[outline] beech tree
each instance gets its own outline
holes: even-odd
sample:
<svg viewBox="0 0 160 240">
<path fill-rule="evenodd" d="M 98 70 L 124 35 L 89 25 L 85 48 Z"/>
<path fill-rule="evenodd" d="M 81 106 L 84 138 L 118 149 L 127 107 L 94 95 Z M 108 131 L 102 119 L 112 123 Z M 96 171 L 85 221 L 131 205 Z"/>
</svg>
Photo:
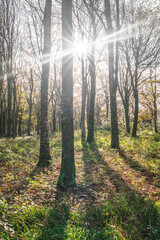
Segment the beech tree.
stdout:
<svg viewBox="0 0 160 240">
<path fill-rule="evenodd" d="M 111 147 L 114 148 L 119 148 L 119 141 L 118 124 L 117 107 L 117 103 L 116 96 L 118 84 L 118 43 L 116 43 L 116 55 L 115 57 L 114 50 L 114 44 L 115 43 L 112 42 L 108 43 L 108 51 L 109 71 L 109 80 L 110 96 L 110 100 L 111 120 Z M 112 35 L 114 32 L 112 22 L 111 13 L 111 9 L 110 0 L 106 0 L 104 1 L 105 7 L 105 16 L 107 24 L 108 33 Z M 117 18 L 117 30 L 119 30 L 119 0 L 116 0 Z"/>
<path fill-rule="evenodd" d="M 38 166 L 44 166 L 42 167 L 49 166 L 51 162 L 50 148 L 49 145 L 49 137 L 48 133 L 49 129 L 48 118 L 48 85 L 49 77 L 50 63 L 51 43 L 51 17 L 52 1 L 50 0 L 46 0 L 44 12 L 44 17 L 43 21 L 44 27 L 44 39 L 42 57 L 42 69 L 41 90 L 41 123 L 40 144 L 40 152 Z"/>
<path fill-rule="evenodd" d="M 74 141 L 73 118 L 73 43 L 72 20 L 72 0 L 66 0 L 62 2 L 62 58 L 62 97 L 61 101 L 62 117 L 62 157 L 60 175 L 58 181 L 57 186 L 64 189 L 76 186 L 75 175 L 75 171 L 74 148 Z"/>
<path fill-rule="evenodd" d="M 3 135 L 3 95 L 4 79 L 3 64 L 4 61 L 3 56 L 3 42 L 2 33 L 1 35 L 2 31 L 2 21 L 3 23 L 2 18 L 3 18 L 2 14 L 2 10 L 0 7 L 0 137 L 4 136 Z"/>
<path fill-rule="evenodd" d="M 2 50 L 1 54 L 3 55 L 3 59 L 5 67 L 5 71 L 7 78 L 7 136 L 11 138 L 12 132 L 12 94 L 13 74 L 13 47 L 14 43 L 15 25 L 17 10 L 18 10 L 17 6 L 17 2 L 16 2 L 12 0 L 9 1 L 5 0 L 1 2 L 1 32 L 0 32 L 2 40 Z"/>
</svg>

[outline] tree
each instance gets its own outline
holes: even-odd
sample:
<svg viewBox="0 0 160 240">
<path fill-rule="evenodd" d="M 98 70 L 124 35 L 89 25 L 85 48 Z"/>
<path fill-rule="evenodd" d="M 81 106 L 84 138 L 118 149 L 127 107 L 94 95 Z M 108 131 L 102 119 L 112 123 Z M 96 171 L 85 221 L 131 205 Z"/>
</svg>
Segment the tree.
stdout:
<svg viewBox="0 0 160 240">
<path fill-rule="evenodd" d="M 82 51 L 80 54 L 80 56 L 78 56 L 81 63 L 81 79 L 82 83 L 81 98 L 81 120 L 80 124 L 81 130 L 81 139 L 82 141 L 85 140 L 86 136 L 85 122 L 86 114 L 86 108 L 87 86 L 87 64 L 86 53 Z M 81 44 L 83 44 L 86 36 L 86 23 L 85 18 L 86 20 L 86 14 L 84 10 L 84 7 L 83 0 L 81 1 L 76 0 L 76 6 L 73 8 L 74 14 L 76 17 L 77 21 L 78 29 L 80 33 Z M 86 6 L 86 1 L 85 4 Z M 79 6 L 78 4 L 79 2 Z M 81 8 L 81 12 L 80 10 Z"/>
<path fill-rule="evenodd" d="M 3 39 L 1 33 L 0 36 L 0 137 L 4 136 L 3 135 L 2 131 L 3 133 L 3 100 L 2 96 L 3 94 L 4 80 L 3 65 L 3 55 L 2 57 L 3 53 L 2 54 L 3 50 L 3 42 L 2 44 Z M 2 10 L 0 7 L 0 34 L 2 31 Z"/>
<path fill-rule="evenodd" d="M 117 106 L 117 102 L 116 97 L 118 82 L 118 44 L 116 44 L 116 59 L 113 58 L 115 58 L 114 51 L 114 44 L 115 43 L 111 42 L 109 43 L 108 44 L 108 51 L 109 71 L 109 80 L 110 96 L 110 100 L 111 120 L 111 147 L 114 148 L 119 148 L 119 142 L 118 125 Z M 105 0 L 105 16 L 107 24 L 109 34 L 113 34 L 113 29 L 111 15 L 111 11 L 110 0 Z M 119 1 L 118 0 L 116 1 L 117 5 L 117 19 L 119 19 L 118 12 L 119 5 Z M 115 63 L 116 60 L 116 65 Z"/>
<path fill-rule="evenodd" d="M 34 86 L 33 75 L 33 71 L 34 70 L 30 69 L 30 76 L 28 80 L 29 84 L 29 97 L 27 97 L 27 101 L 29 108 L 28 124 L 26 125 L 28 125 L 27 128 L 27 133 L 29 137 L 31 133 L 31 128 L 32 120 L 31 122 L 32 116 L 33 100 L 33 94 Z"/>
<path fill-rule="evenodd" d="M 87 80 L 87 74 L 85 74 L 85 62 L 83 56 L 81 58 L 82 74 L 82 98 L 81 113 L 81 138 L 83 141 L 86 137 L 85 123 L 86 107 L 86 102 L 87 90 L 86 92 L 87 88 L 86 90 Z"/>
<path fill-rule="evenodd" d="M 119 42 L 117 37 L 116 44 L 114 44 L 114 35 L 115 31 L 113 27 L 112 16 L 111 5 L 110 0 L 104 0 L 104 12 L 99 9 L 98 9 L 96 4 L 94 5 L 94 9 L 102 24 L 107 35 L 106 41 L 108 46 L 108 55 L 109 75 L 109 80 L 110 100 L 111 121 L 111 148 L 119 148 L 119 141 L 118 124 L 117 103 L 117 96 L 116 98 L 118 83 L 118 74 L 119 46 Z M 119 5 L 119 0 L 116 0 L 116 15 L 115 13 L 116 19 L 116 31 L 118 32 L 120 28 L 120 21 L 119 12 L 120 14 Z"/>
<path fill-rule="evenodd" d="M 158 78 L 157 70 L 158 66 L 156 66 L 156 64 L 152 66 L 150 66 L 149 73 L 149 81 L 148 79 L 145 83 L 144 89 L 140 91 L 141 100 L 141 104 L 145 110 L 145 111 L 153 122 L 154 132 L 157 133 L 158 133 L 158 127 L 157 123 L 158 119 L 158 100 L 160 95 L 158 90 L 159 88 L 159 86 L 158 86 L 160 82 Z"/>
<path fill-rule="evenodd" d="M 94 141 L 94 128 L 95 102 L 96 84 L 96 75 L 95 56 L 95 43 L 97 36 L 97 30 L 96 15 L 94 9 L 94 7 L 96 3 L 96 1 L 93 1 L 89 0 L 89 3 L 86 2 L 86 0 L 83 0 L 88 12 L 91 22 L 91 35 L 90 35 L 92 43 L 91 42 L 91 47 L 90 51 L 88 55 L 89 66 L 89 70 L 91 81 L 91 87 L 89 103 L 88 123 L 88 129 L 87 142 L 90 143 Z"/>
<path fill-rule="evenodd" d="M 1 2 L 1 11 L 2 15 L 1 26 L 1 30 L 0 35 L 1 33 L 1 38 L 3 38 L 2 45 L 3 43 L 2 49 L 3 47 L 3 58 L 5 65 L 6 72 L 7 78 L 7 136 L 11 138 L 12 122 L 12 94 L 13 74 L 13 48 L 15 40 L 14 38 L 15 32 L 15 25 L 17 10 L 17 2 L 12 0 L 9 1 L 5 0 Z"/>
<path fill-rule="evenodd" d="M 57 70 L 56 60 L 54 60 L 53 69 L 54 67 L 54 73 L 52 79 L 53 77 L 53 79 L 50 84 L 50 99 L 52 110 L 51 108 L 52 114 L 52 131 L 53 133 L 56 132 L 57 128 L 57 123 L 58 121 L 57 116 L 58 110 L 60 107 L 61 90 L 60 82 L 58 74 L 58 68 Z"/>
<path fill-rule="evenodd" d="M 157 32 L 158 31 L 157 18 L 150 19 L 150 16 L 147 16 L 146 8 L 143 8 L 142 4 L 144 4 L 143 2 L 137 5 L 137 9 L 135 10 L 135 2 L 126 6 L 127 12 L 124 22 L 128 25 L 128 23 L 132 24 L 132 29 L 128 34 L 128 38 L 123 46 L 123 52 L 125 53 L 127 66 L 131 81 L 132 90 L 134 98 L 134 116 L 132 132 L 132 136 L 135 137 L 137 136 L 138 121 L 139 109 L 139 88 L 142 83 L 144 83 L 147 78 L 142 76 L 149 66 L 154 63 L 156 59 L 159 52 L 159 36 Z M 148 17 L 150 21 L 145 21 L 144 26 L 140 25 L 140 21 L 143 21 L 144 15 Z M 149 12 L 152 12 L 153 10 L 149 8 Z M 131 36 L 133 37 L 129 37 L 129 33 Z M 138 19 L 138 24 L 136 23 Z"/>
<path fill-rule="evenodd" d="M 76 186 L 75 175 L 75 171 L 74 148 L 74 141 L 73 118 L 73 49 L 73 43 L 72 20 L 72 0 L 66 0 L 62 2 L 62 49 L 63 53 L 62 60 L 62 97 L 61 101 L 62 115 L 62 155 L 61 168 L 59 177 L 57 185 L 60 188 L 67 189 L 68 187 L 72 187 Z"/>
<path fill-rule="evenodd" d="M 12 113 L 13 111 L 12 116 L 12 137 L 16 137 L 17 133 L 17 91 L 16 86 L 17 88 L 16 81 L 16 77 L 17 76 L 13 77 L 13 109 Z"/>
<path fill-rule="evenodd" d="M 105 82 L 107 82 L 106 78 L 104 81 L 103 78 L 104 77 L 101 77 L 101 81 L 102 87 L 104 94 L 105 99 L 106 111 L 106 120 L 108 120 L 109 116 L 109 95 L 108 86 L 108 82 L 106 86 Z"/>
<path fill-rule="evenodd" d="M 118 88 L 120 96 L 122 100 L 123 108 L 124 106 L 125 115 L 126 131 L 126 132 L 130 134 L 130 120 L 129 111 L 129 107 L 131 92 L 132 92 L 129 74 L 127 67 L 126 70 L 123 65 L 121 70 L 120 68 L 119 71 L 119 75 Z"/>
<path fill-rule="evenodd" d="M 50 66 L 50 62 L 51 44 L 51 17 L 52 1 L 50 0 L 46 0 L 44 12 L 44 17 L 43 21 L 44 25 L 44 41 L 42 57 L 42 69 L 41 90 L 41 124 L 40 145 L 40 152 L 38 166 L 42 166 L 45 167 L 50 165 L 51 161 L 50 149 L 49 144 L 49 137 L 48 130 L 49 132 L 48 115 L 48 83 Z"/>
</svg>

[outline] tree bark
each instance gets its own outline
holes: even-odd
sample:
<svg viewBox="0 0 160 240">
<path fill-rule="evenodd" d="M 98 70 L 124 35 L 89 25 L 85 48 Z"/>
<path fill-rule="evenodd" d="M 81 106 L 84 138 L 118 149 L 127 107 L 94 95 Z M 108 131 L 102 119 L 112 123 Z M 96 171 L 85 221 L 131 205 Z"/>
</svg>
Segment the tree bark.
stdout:
<svg viewBox="0 0 160 240">
<path fill-rule="evenodd" d="M 6 135 L 6 117 L 7 113 L 6 115 L 7 112 L 5 108 L 5 111 L 3 113 L 3 126 L 2 124 L 3 128 L 2 131 L 3 129 L 2 136 L 4 136 Z"/>
<path fill-rule="evenodd" d="M 91 53 L 89 57 L 89 68 L 91 79 L 91 87 L 90 100 L 89 109 L 88 126 L 88 131 L 87 142 L 90 143 L 94 141 L 94 123 L 95 107 L 95 96 L 96 82 L 96 78 L 95 65 L 94 50 L 94 46 L 92 46 Z"/>
<path fill-rule="evenodd" d="M 18 130 L 18 135 L 21 136 L 22 134 L 22 115 L 23 111 L 22 113 L 22 107 L 19 114 Z"/>
<path fill-rule="evenodd" d="M 34 88 L 33 84 L 34 86 L 33 81 L 33 73 L 31 68 L 30 73 L 30 81 L 29 83 L 30 87 L 29 100 L 28 105 L 29 103 L 29 113 L 28 124 L 27 128 L 28 136 L 32 135 L 31 134 L 31 126 L 32 120 L 31 122 L 32 118 L 32 114 L 33 100 L 33 86 Z"/>
<path fill-rule="evenodd" d="M 73 49 L 72 51 L 73 43 L 72 20 L 72 0 L 66 0 L 62 2 L 62 48 L 63 52 L 62 61 L 62 97 L 61 101 L 62 115 L 62 154 L 61 169 L 57 185 L 60 188 L 65 189 L 76 186 L 75 176 L 75 172 L 74 149 L 74 141 L 73 118 Z"/>
<path fill-rule="evenodd" d="M 40 114 L 38 110 L 37 112 L 37 128 L 36 126 L 37 135 L 39 135 L 40 131 L 39 132 L 40 128 L 39 130 L 40 126 Z"/>
<path fill-rule="evenodd" d="M 12 75 L 10 70 L 9 69 L 7 79 L 8 95 L 8 99 L 7 104 L 8 102 L 7 109 L 7 137 L 11 137 L 11 131 L 12 127 L 11 129 L 12 123 Z"/>
<path fill-rule="evenodd" d="M 0 137 L 4 136 L 3 135 L 3 102 L 1 99 L 0 104 Z"/>
<path fill-rule="evenodd" d="M 125 115 L 126 127 L 126 131 L 129 135 L 130 133 L 130 125 L 129 112 L 129 103 L 126 102 L 124 107 L 125 111 Z"/>
<path fill-rule="evenodd" d="M 56 132 L 56 105 L 54 105 L 53 108 L 52 116 L 52 120 L 53 124 L 52 123 L 53 127 L 52 125 L 52 131 L 53 133 Z"/>
<path fill-rule="evenodd" d="M 49 145 L 49 136 L 48 131 L 49 133 L 48 113 L 48 85 L 49 77 L 50 63 L 51 43 L 51 18 L 52 0 L 46 0 L 44 14 L 44 20 L 43 18 L 44 26 L 44 40 L 42 65 L 42 69 L 41 90 L 41 124 L 40 145 L 40 152 L 38 166 L 45 167 L 49 166 L 51 162 L 50 148 Z"/>
<path fill-rule="evenodd" d="M 6 129 L 7 125 L 6 127 L 7 123 L 7 116 L 6 118 L 7 114 L 6 101 L 4 96 L 3 109 L 3 117 L 2 122 L 3 120 L 2 129 L 2 136 L 6 136 Z"/>
<path fill-rule="evenodd" d="M 158 133 L 157 122 L 157 86 L 155 81 L 154 86 L 153 88 L 152 86 L 153 92 L 153 104 L 154 110 L 153 111 L 154 129 L 155 133 Z M 155 75 L 155 80 L 156 78 L 156 73 Z"/>
<path fill-rule="evenodd" d="M 117 106 L 117 102 L 116 95 L 118 83 L 117 78 L 117 74 L 115 77 L 114 74 L 116 73 L 115 70 L 118 71 L 118 62 L 116 62 L 116 70 L 114 67 L 114 44 L 112 43 L 108 43 L 108 50 L 109 68 L 109 79 L 110 97 L 110 101 L 111 119 L 111 148 L 119 148 L 119 140 L 118 125 Z M 111 15 L 111 11 L 110 2 L 109 0 L 105 0 L 105 17 L 106 17 L 109 34 L 112 34 L 113 32 L 112 22 Z M 116 61 L 118 61 L 118 57 L 116 54 Z M 118 49 L 115 50 L 117 50 L 116 52 L 118 55 Z M 116 45 L 116 49 L 117 47 L 119 45 Z"/>
<path fill-rule="evenodd" d="M 132 137 L 136 137 L 137 136 L 137 132 L 138 120 L 139 107 L 139 103 L 138 90 L 135 90 L 134 96 L 135 102 L 134 118 L 132 133 Z"/>
<path fill-rule="evenodd" d="M 3 77 L 2 62 L 2 58 L 0 54 L 0 137 L 2 137 L 3 133 L 2 135 L 3 123 L 3 101 L 2 97 L 3 85 L 4 77 Z"/>
<path fill-rule="evenodd" d="M 87 129 L 88 127 L 89 119 L 89 115 L 90 101 L 90 91 L 88 83 L 87 84 Z"/>
<path fill-rule="evenodd" d="M 86 85 L 85 70 L 83 55 L 81 60 L 82 70 L 82 98 L 81 113 L 81 138 L 83 141 L 86 137 L 85 124 L 85 115 L 86 99 Z"/>
<path fill-rule="evenodd" d="M 16 82 L 14 78 L 13 80 L 13 107 L 12 122 L 12 137 L 16 137 L 17 132 L 16 125 L 16 104 L 17 100 L 16 87 Z"/>
<path fill-rule="evenodd" d="M 58 131 L 61 132 L 62 130 L 62 126 L 61 115 L 61 111 L 59 111 L 58 114 Z"/>
<path fill-rule="evenodd" d="M 106 111 L 106 120 L 108 120 L 109 116 L 109 98 L 107 94 L 105 97 Z"/>
<path fill-rule="evenodd" d="M 5 122 L 4 121 L 4 101 L 6 100 L 2 99 L 1 100 L 0 105 L 1 103 L 0 110 L 0 137 L 4 137 L 5 136 L 4 127 Z"/>
<path fill-rule="evenodd" d="M 3 133 L 3 102 L 2 95 L 3 89 L 4 79 L 3 68 L 3 64 L 2 49 L 2 38 L 0 35 L 0 137 L 4 136 L 3 135 L 2 131 Z M 2 32 L 2 20 L 0 17 L 0 32 Z"/>
</svg>

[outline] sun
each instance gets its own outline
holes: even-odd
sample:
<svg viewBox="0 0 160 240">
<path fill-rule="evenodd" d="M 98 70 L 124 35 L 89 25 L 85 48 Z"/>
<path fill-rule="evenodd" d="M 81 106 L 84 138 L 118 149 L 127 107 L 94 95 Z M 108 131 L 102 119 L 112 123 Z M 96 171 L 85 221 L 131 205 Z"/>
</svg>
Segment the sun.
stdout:
<svg viewBox="0 0 160 240">
<path fill-rule="evenodd" d="M 87 56 L 88 52 L 89 46 L 88 42 L 83 42 L 85 41 L 81 42 L 74 42 L 73 46 L 74 44 L 74 54 L 81 58 L 82 57 L 83 57 Z"/>
</svg>

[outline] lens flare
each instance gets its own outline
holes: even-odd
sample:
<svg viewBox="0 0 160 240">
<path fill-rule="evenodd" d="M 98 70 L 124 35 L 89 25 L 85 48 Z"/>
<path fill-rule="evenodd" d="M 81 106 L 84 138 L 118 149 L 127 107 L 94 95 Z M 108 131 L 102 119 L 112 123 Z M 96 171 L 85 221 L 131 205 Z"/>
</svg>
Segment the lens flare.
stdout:
<svg viewBox="0 0 160 240">
<path fill-rule="evenodd" d="M 78 57 L 82 57 L 87 56 L 88 50 L 88 43 L 83 41 L 81 42 L 74 42 L 73 47 L 74 54 L 78 56 Z"/>
</svg>

